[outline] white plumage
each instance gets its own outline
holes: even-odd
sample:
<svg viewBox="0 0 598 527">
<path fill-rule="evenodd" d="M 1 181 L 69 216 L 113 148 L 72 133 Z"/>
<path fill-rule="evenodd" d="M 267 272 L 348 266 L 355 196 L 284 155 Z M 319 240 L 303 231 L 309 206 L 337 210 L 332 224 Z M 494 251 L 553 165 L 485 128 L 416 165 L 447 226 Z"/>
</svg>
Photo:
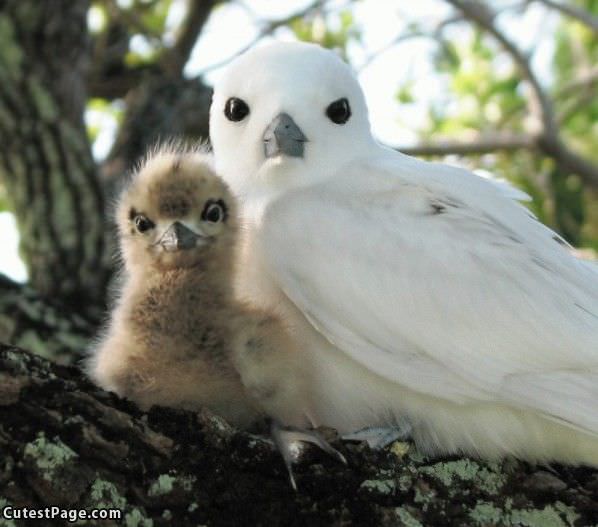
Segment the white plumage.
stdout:
<svg viewBox="0 0 598 527">
<path fill-rule="evenodd" d="M 598 268 L 574 257 L 566 243 L 512 198 L 525 198 L 523 193 L 454 167 L 420 161 L 379 146 L 371 136 L 364 97 L 349 68 L 332 53 L 310 44 L 277 43 L 252 50 L 236 60 L 216 87 L 210 120 L 217 168 L 242 200 L 246 222 L 245 259 L 239 285 L 240 292 L 280 310 L 295 327 L 296 336 L 312 369 L 311 391 L 317 402 L 313 421 L 347 431 L 408 418 L 419 446 L 429 452 L 465 452 L 490 456 L 513 454 L 532 459 L 551 459 L 598 464 Z M 264 131 L 283 113 L 305 135 L 304 155 L 266 154 Z M 250 112 L 243 119 L 230 121 L 223 110 L 232 97 L 244 100 Z M 350 119 L 337 125 L 328 115 L 331 102 L 344 99 L 350 104 Z"/>
</svg>

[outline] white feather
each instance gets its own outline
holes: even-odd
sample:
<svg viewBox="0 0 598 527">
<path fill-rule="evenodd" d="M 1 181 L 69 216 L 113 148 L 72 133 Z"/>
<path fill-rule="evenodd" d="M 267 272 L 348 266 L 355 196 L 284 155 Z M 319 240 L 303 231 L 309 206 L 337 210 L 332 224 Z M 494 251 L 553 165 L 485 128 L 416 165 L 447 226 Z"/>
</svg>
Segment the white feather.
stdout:
<svg viewBox="0 0 598 527">
<path fill-rule="evenodd" d="M 458 168 L 419 161 L 378 146 L 370 135 L 364 98 L 349 69 L 331 54 L 308 44 L 276 44 L 251 51 L 236 61 L 215 91 L 210 122 L 217 166 L 243 201 L 247 224 L 240 291 L 283 313 L 292 325 L 312 371 L 311 393 L 316 403 L 315 421 L 345 430 L 409 418 L 419 446 L 430 452 L 466 451 L 492 457 L 509 453 L 529 458 L 598 463 L 598 267 L 575 258 L 567 244 L 516 201 L 528 196 L 505 183 L 492 181 Z M 264 159 L 261 133 L 282 110 L 292 116 L 308 138 L 305 159 Z M 252 110 L 246 122 L 229 124 L 220 109 L 230 96 L 243 96 Z M 326 119 L 326 104 L 341 96 L 349 98 L 354 114 L 342 127 Z"/>
<path fill-rule="evenodd" d="M 571 378 L 562 373 L 598 375 L 598 282 L 596 273 L 553 239 L 553 232 L 529 217 L 525 209 L 500 195 L 492 186 L 463 171 L 387 154 L 343 169 L 341 177 L 285 195 L 269 207 L 263 222 L 272 269 L 281 287 L 327 339 L 374 372 L 413 390 L 459 403 L 481 400 L 512 402 L 516 392 L 521 404 L 598 432 L 598 383 L 572 391 L 569 405 L 563 398 L 561 383 L 571 384 Z M 554 371 L 554 397 L 560 397 L 558 412 L 551 406 L 549 387 L 532 376 L 536 372 L 543 380 Z M 516 379 L 544 389 L 544 397 L 528 400 Z"/>
</svg>

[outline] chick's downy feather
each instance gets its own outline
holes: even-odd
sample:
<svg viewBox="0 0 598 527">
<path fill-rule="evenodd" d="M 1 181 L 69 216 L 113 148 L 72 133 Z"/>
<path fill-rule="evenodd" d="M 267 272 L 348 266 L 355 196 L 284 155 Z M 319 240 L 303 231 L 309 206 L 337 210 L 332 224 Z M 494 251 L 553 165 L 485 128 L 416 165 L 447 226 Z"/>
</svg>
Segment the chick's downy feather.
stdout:
<svg viewBox="0 0 598 527">
<path fill-rule="evenodd" d="M 297 426 L 304 424 L 309 402 L 295 395 L 302 381 L 300 365 L 296 363 L 295 350 L 285 328 L 277 318 L 235 298 L 232 288 L 237 249 L 237 220 L 236 203 L 225 184 L 212 171 L 208 153 L 168 145 L 153 151 L 136 172 L 120 198 L 117 215 L 121 250 L 125 267 L 119 299 L 105 331 L 92 350 L 86 366 L 90 376 L 100 385 L 134 401 L 144 408 L 156 405 L 195 409 L 205 406 L 239 426 L 247 426 L 265 413 Z M 278 373 L 282 371 L 288 371 L 281 379 Z"/>
</svg>

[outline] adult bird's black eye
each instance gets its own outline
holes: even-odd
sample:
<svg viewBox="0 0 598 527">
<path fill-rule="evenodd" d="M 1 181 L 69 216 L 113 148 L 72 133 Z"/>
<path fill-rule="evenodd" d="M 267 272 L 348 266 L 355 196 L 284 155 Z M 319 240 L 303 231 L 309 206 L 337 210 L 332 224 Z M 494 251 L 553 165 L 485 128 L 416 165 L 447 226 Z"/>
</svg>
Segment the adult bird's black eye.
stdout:
<svg viewBox="0 0 598 527">
<path fill-rule="evenodd" d="M 201 219 L 208 222 L 213 223 L 217 223 L 225 220 L 226 216 L 226 206 L 222 200 L 215 201 L 210 199 L 206 204 L 202 213 Z"/>
<path fill-rule="evenodd" d="M 326 110 L 326 114 L 331 121 L 337 124 L 344 124 L 348 121 L 351 116 L 351 111 L 350 107 L 349 102 L 346 98 L 342 98 L 333 102 L 328 106 Z"/>
<path fill-rule="evenodd" d="M 249 113 L 249 107 L 246 102 L 241 99 L 236 97 L 232 97 L 227 100 L 224 109 L 224 113 L 227 118 L 231 121 L 238 122 L 243 120 Z"/>
<path fill-rule="evenodd" d="M 150 219 L 143 215 L 137 215 L 134 219 L 134 223 L 137 230 L 141 233 L 145 232 L 155 227 L 155 225 Z"/>
</svg>

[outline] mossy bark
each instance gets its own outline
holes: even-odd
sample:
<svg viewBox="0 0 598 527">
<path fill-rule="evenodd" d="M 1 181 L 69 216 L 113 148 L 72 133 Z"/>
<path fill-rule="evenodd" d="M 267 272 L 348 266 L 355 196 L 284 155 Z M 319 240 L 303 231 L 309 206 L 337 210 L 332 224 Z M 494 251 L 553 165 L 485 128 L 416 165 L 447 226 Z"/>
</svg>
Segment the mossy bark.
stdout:
<svg viewBox="0 0 598 527">
<path fill-rule="evenodd" d="M 90 339 L 97 330 L 97 321 L 92 321 L 87 317 L 76 311 L 59 299 L 49 300 L 30 287 L 15 283 L 0 274 L 0 342 L 21 347 L 60 364 L 71 364 L 77 362 L 84 354 Z"/>
<path fill-rule="evenodd" d="M 102 167 L 101 176 L 106 193 L 111 199 L 119 189 L 123 176 L 142 159 L 148 150 L 159 142 L 172 139 L 190 141 L 207 142 L 208 132 L 209 111 L 212 94 L 212 89 L 203 84 L 199 79 L 189 79 L 155 72 L 148 72 L 144 81 L 127 94 L 127 107 L 123 124 L 120 128 L 110 155 Z"/>
<path fill-rule="evenodd" d="M 88 56 L 86 16 L 89 2 L 64 0 L 41 2 L 34 0 L 0 0 L 0 160 L 0 173 L 17 220 L 21 237 L 21 251 L 29 273 L 31 286 L 48 298 L 60 297 L 80 309 L 87 310 L 89 306 L 103 303 L 109 273 L 109 252 L 106 247 L 103 194 L 96 172 L 83 120 L 86 99 L 85 78 Z"/>
<path fill-rule="evenodd" d="M 308 447 L 296 469 L 299 492 L 292 491 L 282 461 L 267 437 L 237 431 L 207 411 L 196 413 L 156 408 L 145 414 L 135 406 L 91 385 L 75 367 L 59 366 L 15 348 L 0 345 L 0 505 L 18 507 L 116 507 L 122 510 L 124 520 L 113 525 L 310 526 L 349 525 L 412 526 L 457 525 L 586 526 L 598 524 L 598 471 L 587 468 L 558 467 L 535 467 L 513 460 L 493 464 L 467 458 L 425 459 L 409 445 L 397 443 L 385 451 L 373 452 L 363 444 L 334 442 L 348 459 L 348 467 L 334 461 L 317 450 Z M 46 525 L 62 525 L 57 520 Z"/>
<path fill-rule="evenodd" d="M 0 165 L 0 178 L 5 187 L 10 208 L 15 213 L 21 239 L 20 251 L 28 270 L 30 286 L 47 299 L 56 299 L 85 316 L 97 317 L 105 307 L 107 287 L 112 273 L 115 242 L 108 207 L 122 178 L 152 143 L 174 136 L 195 140 L 208 137 L 208 113 L 212 91 L 200 81 L 183 79 L 182 67 L 173 68 L 172 63 L 185 62 L 191 49 L 187 41 L 195 41 L 214 2 L 198 2 L 189 12 L 183 42 L 165 54 L 162 62 L 137 70 L 124 66 L 124 54 L 114 59 L 119 67 L 102 68 L 103 54 L 96 55 L 87 28 L 88 0 L 0 0 Z M 110 98 L 125 98 L 126 112 L 113 150 L 102 166 L 95 166 L 84 121 L 84 112 L 90 89 L 92 96 L 104 84 L 121 88 L 110 92 Z"/>
</svg>

